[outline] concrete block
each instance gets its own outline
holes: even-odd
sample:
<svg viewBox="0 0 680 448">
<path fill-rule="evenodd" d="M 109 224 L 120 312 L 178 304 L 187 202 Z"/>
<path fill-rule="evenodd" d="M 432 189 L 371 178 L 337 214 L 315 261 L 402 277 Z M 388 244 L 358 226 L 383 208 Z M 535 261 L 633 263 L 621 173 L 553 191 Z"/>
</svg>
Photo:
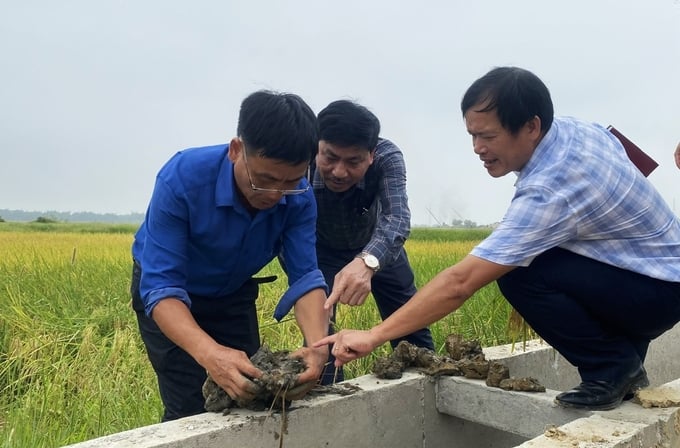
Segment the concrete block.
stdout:
<svg viewBox="0 0 680 448">
<path fill-rule="evenodd" d="M 577 369 L 548 344 L 540 340 L 529 340 L 524 343 L 510 344 L 485 348 L 484 353 L 488 360 L 497 360 L 508 367 L 512 377 L 531 377 L 535 378 L 548 389 L 552 389 L 560 391 L 567 390 L 581 382 Z"/>
<path fill-rule="evenodd" d="M 678 447 L 680 439 L 678 433 L 680 418 L 677 408 L 653 411 L 647 409 L 634 411 L 632 403 L 627 403 L 621 406 L 628 409 L 630 415 L 639 415 L 642 421 L 635 419 L 618 419 L 616 414 L 609 412 L 599 412 L 587 418 L 579 419 L 562 426 L 548 429 L 540 436 L 521 444 L 518 448 L 592 447 L 605 448 Z M 654 422 L 648 422 L 651 417 L 656 418 Z"/>
<path fill-rule="evenodd" d="M 638 448 L 643 447 L 680 447 L 680 413 L 677 408 L 647 409 L 629 402 L 612 411 L 590 412 L 560 408 L 553 401 L 556 394 L 581 382 L 576 369 L 548 345 L 540 341 L 528 341 L 522 344 L 500 346 L 483 349 L 488 360 L 499 360 L 509 367 L 511 376 L 535 378 L 548 389 L 543 393 L 517 392 L 488 387 L 483 381 L 454 377 L 432 378 L 410 370 L 397 380 L 380 380 L 370 374 L 347 382 L 363 389 L 350 396 L 327 395 L 296 401 L 287 414 L 236 410 L 227 415 L 208 413 L 111 435 L 72 445 L 71 448 L 205 448 L 232 446 L 257 448 L 278 446 L 295 447 L 338 447 L 355 446 L 421 448 L 439 448 L 582 447 Z M 680 345 L 674 342 L 680 334 L 680 324 L 651 343 L 646 365 L 652 384 L 679 388 L 680 364 Z"/>
<path fill-rule="evenodd" d="M 436 406 L 438 411 L 462 419 L 477 423 L 509 433 L 528 438 L 533 438 L 542 433 L 550 425 L 560 426 L 570 421 L 591 415 L 588 411 L 575 410 L 558 407 L 554 402 L 554 398 L 560 392 L 548 389 L 543 393 L 508 391 L 498 388 L 488 386 L 481 380 L 473 380 L 460 377 L 444 377 L 439 379 L 436 391 L 437 402 Z"/>
<path fill-rule="evenodd" d="M 207 413 L 107 436 L 69 446 L 73 448 L 214 448 L 227 446 L 260 447 L 284 446 L 295 447 L 337 447 L 356 446 L 391 447 L 395 446 L 421 448 L 425 437 L 425 424 L 424 387 L 428 379 L 419 373 L 407 372 L 399 380 L 379 380 L 375 376 L 369 375 L 347 382 L 363 389 L 350 396 L 328 395 L 295 401 L 293 407 L 286 414 L 237 410 L 227 415 L 216 413 Z"/>
<path fill-rule="evenodd" d="M 550 427 L 541 435 L 518 446 L 528 448 L 575 447 L 629 448 L 652 447 L 680 447 L 680 411 L 679 407 L 665 408 L 644 408 L 634 401 L 624 403 L 614 410 L 593 412 L 591 416 L 575 420 L 560 427 Z M 680 389 L 680 379 L 666 384 L 664 388 L 675 388 Z"/>
</svg>

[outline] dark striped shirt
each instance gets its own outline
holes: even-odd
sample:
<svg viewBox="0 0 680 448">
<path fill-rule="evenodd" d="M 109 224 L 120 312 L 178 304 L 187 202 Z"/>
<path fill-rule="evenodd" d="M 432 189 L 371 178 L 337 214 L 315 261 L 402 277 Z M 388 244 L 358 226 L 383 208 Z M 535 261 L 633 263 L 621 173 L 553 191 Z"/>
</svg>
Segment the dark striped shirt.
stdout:
<svg viewBox="0 0 680 448">
<path fill-rule="evenodd" d="M 395 259 L 410 232 L 410 214 L 406 189 L 406 170 L 402 152 L 393 142 L 381 138 L 377 145 L 373 163 L 368 169 L 363 179 L 346 192 L 336 193 L 327 189 L 314 166 L 312 168 L 312 184 L 317 203 L 318 212 L 317 223 L 317 244 L 330 249 L 366 251 L 377 257 L 383 267 L 389 264 Z"/>
</svg>

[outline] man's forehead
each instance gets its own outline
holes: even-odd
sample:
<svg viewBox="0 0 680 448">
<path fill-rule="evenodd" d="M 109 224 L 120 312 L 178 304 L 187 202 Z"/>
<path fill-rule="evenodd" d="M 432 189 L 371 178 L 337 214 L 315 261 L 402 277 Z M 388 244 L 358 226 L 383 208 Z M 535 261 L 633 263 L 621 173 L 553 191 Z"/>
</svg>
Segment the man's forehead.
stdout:
<svg viewBox="0 0 680 448">
<path fill-rule="evenodd" d="M 333 144 L 329 142 L 321 141 L 320 144 L 320 149 L 337 157 L 345 159 L 363 159 L 367 158 L 371 151 L 369 149 L 361 147 L 357 145 L 351 146 L 342 146 Z"/>
<path fill-rule="evenodd" d="M 496 131 L 502 129 L 500 121 L 495 110 L 480 112 L 471 108 L 465 115 L 465 120 L 466 126 L 469 131 L 479 132 L 492 131 Z"/>
</svg>

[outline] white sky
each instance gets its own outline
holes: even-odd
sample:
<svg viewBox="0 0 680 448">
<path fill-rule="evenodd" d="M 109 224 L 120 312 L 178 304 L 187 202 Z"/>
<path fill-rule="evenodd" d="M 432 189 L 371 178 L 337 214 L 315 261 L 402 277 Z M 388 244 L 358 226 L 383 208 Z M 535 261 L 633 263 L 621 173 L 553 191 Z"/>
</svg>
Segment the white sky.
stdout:
<svg viewBox="0 0 680 448">
<path fill-rule="evenodd" d="M 414 226 L 461 218 L 487 224 L 501 219 L 513 192 L 513 174 L 500 179 L 490 178 L 473 152 L 459 109 L 460 99 L 470 83 L 497 65 L 516 65 L 534 71 L 550 88 L 557 115 L 568 115 L 615 126 L 661 164 L 649 177 L 676 211 L 680 208 L 680 171 L 673 165 L 673 152 L 680 138 L 680 0 L 574 0 L 557 2 L 541 0 L 422 1 L 380 0 L 309 1 L 129 0 L 26 0 L 4 3 L 0 8 L 0 208 L 42 211 L 144 212 L 158 168 L 178 149 L 227 142 L 235 133 L 239 104 L 246 95 L 261 88 L 293 92 L 303 97 L 316 112 L 338 97 L 357 100 L 382 119 L 383 136 L 392 140 L 404 150 L 408 172 L 408 188 Z"/>
</svg>

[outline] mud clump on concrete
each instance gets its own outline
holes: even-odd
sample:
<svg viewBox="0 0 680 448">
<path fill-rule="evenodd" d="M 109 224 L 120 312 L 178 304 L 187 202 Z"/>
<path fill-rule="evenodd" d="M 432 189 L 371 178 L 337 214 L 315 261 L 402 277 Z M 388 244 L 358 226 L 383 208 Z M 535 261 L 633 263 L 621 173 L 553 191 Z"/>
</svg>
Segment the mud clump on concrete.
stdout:
<svg viewBox="0 0 680 448">
<path fill-rule="evenodd" d="M 263 372 L 262 377 L 252 380 L 258 388 L 253 400 L 234 400 L 208 376 L 202 387 L 202 391 L 205 402 L 204 406 L 207 411 L 228 413 L 231 408 L 243 408 L 256 411 L 262 411 L 270 409 L 277 410 L 289 407 L 291 400 L 286 399 L 286 393 L 297 385 L 298 376 L 307 368 L 301 358 L 290 357 L 290 352 L 286 351 L 272 352 L 267 345 L 262 345 L 251 358 L 251 362 Z M 330 393 L 342 395 L 352 394 L 359 388 L 343 383 L 338 385 L 314 387 L 306 396 L 314 396 Z"/>
<path fill-rule="evenodd" d="M 202 390 L 205 401 L 205 410 L 213 412 L 224 411 L 233 407 L 238 407 L 258 411 L 282 406 L 286 391 L 294 387 L 299 374 L 303 372 L 306 367 L 302 359 L 298 358 L 291 358 L 288 351 L 272 352 L 266 345 L 262 345 L 258 351 L 250 358 L 253 364 L 263 372 L 263 376 L 252 380 L 258 388 L 253 400 L 234 400 L 219 386 L 215 383 L 209 375 L 204 384 Z"/>
<path fill-rule="evenodd" d="M 431 350 L 415 346 L 405 341 L 400 342 L 395 349 L 389 356 L 377 359 L 373 366 L 372 371 L 378 378 L 387 379 L 396 379 L 401 377 L 404 370 L 410 367 L 415 367 L 420 371 L 431 376 L 464 376 L 471 379 L 485 379 L 488 386 L 501 388 L 507 390 L 538 392 L 545 392 L 545 387 L 534 378 L 529 377 L 519 378 L 511 377 L 508 368 L 499 362 L 486 360 L 479 342 L 466 340 L 460 335 L 452 334 L 446 338 L 445 347 L 448 355 L 438 355 Z"/>
<path fill-rule="evenodd" d="M 545 392 L 545 388 L 537 379 L 530 377 L 526 377 L 516 378 L 510 377 L 512 378 L 505 379 L 501 381 L 498 387 L 504 390 L 509 390 L 529 392 Z"/>
<path fill-rule="evenodd" d="M 641 389 L 635 392 L 635 397 L 636 401 L 645 408 L 653 408 L 651 407 L 663 408 L 680 406 L 680 391 L 676 388 L 665 386 L 661 386 L 659 387 Z"/>
<path fill-rule="evenodd" d="M 598 434 L 592 434 L 588 432 L 577 432 L 565 430 L 554 425 L 549 425 L 545 430 L 543 434 L 544 437 L 555 442 L 549 442 L 550 446 L 579 447 L 585 446 L 589 447 L 612 446 L 615 442 L 604 437 Z M 613 437 L 618 437 L 622 434 L 615 430 L 611 435 Z M 616 446 L 620 446 L 618 443 Z"/>
</svg>

